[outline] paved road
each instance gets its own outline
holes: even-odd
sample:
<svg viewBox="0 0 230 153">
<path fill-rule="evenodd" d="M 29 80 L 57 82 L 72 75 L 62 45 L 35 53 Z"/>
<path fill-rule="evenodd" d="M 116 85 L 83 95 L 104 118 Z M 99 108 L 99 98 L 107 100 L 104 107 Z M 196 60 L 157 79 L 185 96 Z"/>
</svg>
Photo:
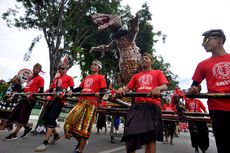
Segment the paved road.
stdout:
<svg viewBox="0 0 230 153">
<path fill-rule="evenodd" d="M 106 134 L 102 132 L 98 135 L 96 133 L 96 129 L 94 125 L 92 132 L 92 134 L 86 147 L 84 153 L 126 153 L 125 149 L 124 144 L 120 142 L 120 137 L 115 137 L 114 143 L 111 143 L 110 135 L 108 131 Z M 12 141 L 8 141 L 0 140 L 0 153 L 34 153 L 33 149 L 42 143 L 44 135 L 39 135 L 35 136 L 29 135 L 27 137 Z M 174 138 L 174 145 L 167 144 L 157 143 L 157 153 L 194 153 L 194 149 L 191 147 L 189 133 L 187 132 L 182 132 L 179 137 Z M 71 140 L 65 140 L 63 134 L 63 123 L 59 121 L 60 127 L 58 130 L 60 132 L 61 138 L 55 145 L 49 145 L 48 150 L 43 153 L 72 153 L 73 149 L 77 142 L 72 138 Z M 216 153 L 215 141 L 211 133 L 210 135 L 210 146 L 207 153 Z M 8 135 L 8 131 L 4 130 L 5 131 L 0 131 L 0 136 L 1 138 Z M 144 153 L 144 148 L 136 152 L 139 153 Z M 35 120 L 31 119 L 30 122 L 36 122 Z M 23 133 L 20 131 L 19 136 Z"/>
</svg>

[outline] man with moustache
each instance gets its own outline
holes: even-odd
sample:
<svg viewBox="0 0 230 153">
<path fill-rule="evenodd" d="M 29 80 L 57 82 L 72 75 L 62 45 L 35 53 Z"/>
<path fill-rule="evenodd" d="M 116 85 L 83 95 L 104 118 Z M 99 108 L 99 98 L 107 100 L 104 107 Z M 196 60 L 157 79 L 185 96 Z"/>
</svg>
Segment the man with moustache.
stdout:
<svg viewBox="0 0 230 153">
<path fill-rule="evenodd" d="M 135 153 L 135 150 L 140 149 L 142 145 L 146 145 L 145 150 L 146 153 L 156 153 L 156 141 L 163 141 L 163 135 L 162 122 L 160 102 L 160 95 L 162 91 L 167 90 L 168 81 L 165 76 L 161 70 L 153 70 L 151 67 L 153 60 L 152 55 L 148 53 L 144 53 L 141 58 L 141 63 L 142 71 L 134 75 L 127 85 L 117 90 L 117 93 L 123 95 L 131 90 L 137 92 L 148 92 L 150 97 L 135 97 L 135 99 L 131 106 L 130 110 L 127 116 L 124 132 L 124 134 L 121 141 L 126 143 L 126 148 L 128 153 Z"/>
</svg>

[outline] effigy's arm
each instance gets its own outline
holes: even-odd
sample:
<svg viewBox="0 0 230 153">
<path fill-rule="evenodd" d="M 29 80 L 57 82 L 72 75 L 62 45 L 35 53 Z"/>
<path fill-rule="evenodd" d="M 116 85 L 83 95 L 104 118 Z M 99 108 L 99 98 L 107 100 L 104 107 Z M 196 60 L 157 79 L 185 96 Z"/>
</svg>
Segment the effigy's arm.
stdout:
<svg viewBox="0 0 230 153">
<path fill-rule="evenodd" d="M 139 31 L 139 21 L 137 13 L 136 16 L 132 19 L 130 21 L 130 27 L 131 25 L 130 29 L 129 34 L 131 40 L 135 40 L 136 38 L 136 36 Z"/>
<path fill-rule="evenodd" d="M 115 49 L 116 48 L 116 44 L 115 41 L 111 41 L 110 44 L 106 45 L 102 44 L 104 45 L 100 45 L 96 47 L 92 47 L 90 51 L 90 53 L 95 52 L 93 51 L 102 52 L 103 56 L 104 54 L 105 53 L 103 52 L 108 51 L 112 49 Z"/>
</svg>

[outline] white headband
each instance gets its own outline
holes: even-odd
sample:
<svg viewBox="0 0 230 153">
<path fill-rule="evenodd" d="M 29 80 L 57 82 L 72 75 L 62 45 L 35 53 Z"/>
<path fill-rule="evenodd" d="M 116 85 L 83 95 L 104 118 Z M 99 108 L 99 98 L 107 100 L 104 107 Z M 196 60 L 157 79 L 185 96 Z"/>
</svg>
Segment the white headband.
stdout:
<svg viewBox="0 0 230 153">
<path fill-rule="evenodd" d="M 96 60 L 91 63 L 94 64 L 98 65 L 101 70 L 102 68 L 102 63 L 100 61 Z"/>
</svg>

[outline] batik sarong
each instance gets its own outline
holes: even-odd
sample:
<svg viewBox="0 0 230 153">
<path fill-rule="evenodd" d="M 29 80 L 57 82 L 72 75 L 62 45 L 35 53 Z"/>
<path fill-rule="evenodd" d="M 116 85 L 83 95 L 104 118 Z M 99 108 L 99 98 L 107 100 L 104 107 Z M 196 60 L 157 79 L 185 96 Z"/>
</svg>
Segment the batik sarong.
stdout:
<svg viewBox="0 0 230 153">
<path fill-rule="evenodd" d="M 88 139 L 90 135 L 92 126 L 93 125 L 95 120 L 97 107 L 95 105 L 91 104 L 92 100 L 91 101 L 81 99 L 77 104 L 69 113 L 66 118 L 64 126 L 64 129 L 65 135 L 71 135 L 86 138 L 84 139 Z"/>
</svg>

